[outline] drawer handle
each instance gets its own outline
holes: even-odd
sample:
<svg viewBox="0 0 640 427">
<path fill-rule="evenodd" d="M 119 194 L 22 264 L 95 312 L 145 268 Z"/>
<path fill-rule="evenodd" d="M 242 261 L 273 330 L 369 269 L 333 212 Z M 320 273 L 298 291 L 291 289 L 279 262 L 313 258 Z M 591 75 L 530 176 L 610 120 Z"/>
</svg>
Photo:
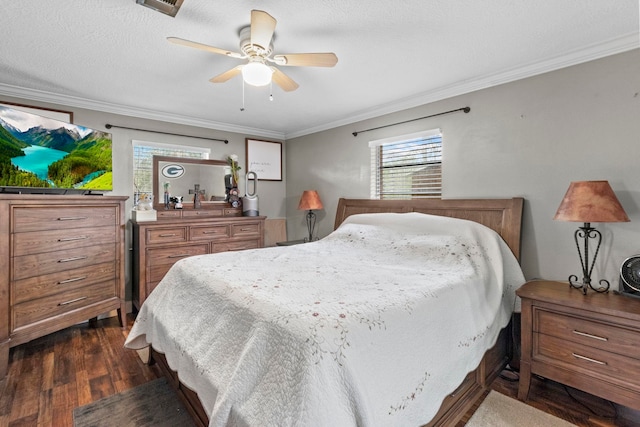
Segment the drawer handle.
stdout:
<svg viewBox="0 0 640 427">
<path fill-rule="evenodd" d="M 78 237 L 74 237 L 64 238 L 58 239 L 58 242 L 63 242 L 81 240 L 88 239 L 88 236 L 76 236 Z"/>
<path fill-rule="evenodd" d="M 216 231 L 203 231 L 202 234 L 223 234 L 223 233 Z"/>
<path fill-rule="evenodd" d="M 88 219 L 88 217 L 60 217 L 56 219 L 59 221 L 66 221 L 83 220 Z"/>
<path fill-rule="evenodd" d="M 240 231 L 243 232 L 250 232 L 254 230 L 251 228 L 241 228 Z"/>
<path fill-rule="evenodd" d="M 595 335 L 579 331 L 575 330 L 573 330 L 573 333 L 577 335 L 585 337 L 590 338 L 596 339 L 602 341 L 608 341 L 608 338 Z"/>
<path fill-rule="evenodd" d="M 58 304 L 58 306 L 63 306 L 68 305 L 73 303 L 78 302 L 82 300 L 87 299 L 87 297 L 85 296 L 83 297 L 82 297 L 74 299 L 64 302 Z"/>
<path fill-rule="evenodd" d="M 87 276 L 80 276 L 82 277 L 78 277 L 64 280 L 58 282 L 57 284 L 64 284 L 78 281 L 83 280 L 87 278 Z"/>
<path fill-rule="evenodd" d="M 86 259 L 89 258 L 86 256 L 77 256 L 79 257 L 74 257 L 63 259 L 58 260 L 58 263 L 62 263 L 74 261 Z"/>
<path fill-rule="evenodd" d="M 607 363 L 605 362 L 594 359 L 584 356 L 574 353 L 571 354 L 576 358 L 598 364 L 603 365 L 607 365 Z"/>
<path fill-rule="evenodd" d="M 176 233 L 171 233 L 173 234 L 162 234 L 158 236 L 160 237 L 173 237 L 177 235 Z"/>
<path fill-rule="evenodd" d="M 176 254 L 174 255 L 169 255 L 168 257 L 169 259 L 174 258 L 178 258 L 187 257 L 191 255 L 189 254 Z"/>
</svg>

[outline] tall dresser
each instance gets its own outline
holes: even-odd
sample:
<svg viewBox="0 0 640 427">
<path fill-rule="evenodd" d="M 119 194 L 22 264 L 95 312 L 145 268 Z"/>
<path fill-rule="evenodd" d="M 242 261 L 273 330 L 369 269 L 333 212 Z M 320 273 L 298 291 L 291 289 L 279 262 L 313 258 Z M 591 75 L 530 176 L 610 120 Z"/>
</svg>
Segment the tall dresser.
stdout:
<svg viewBox="0 0 640 427">
<path fill-rule="evenodd" d="M 124 204 L 127 197 L 107 196 L 26 195 L 0 194 L 0 379 L 7 372 L 9 348 L 116 309 L 122 326 L 126 325 L 124 269 Z"/>
<path fill-rule="evenodd" d="M 134 272 L 133 277 L 133 304 L 138 309 L 175 262 L 189 256 L 229 251 L 260 248 L 264 247 L 264 229 L 265 217 L 248 217 L 236 216 L 242 213 L 237 209 L 205 210 L 183 210 L 158 211 L 158 221 L 133 223 Z"/>
</svg>

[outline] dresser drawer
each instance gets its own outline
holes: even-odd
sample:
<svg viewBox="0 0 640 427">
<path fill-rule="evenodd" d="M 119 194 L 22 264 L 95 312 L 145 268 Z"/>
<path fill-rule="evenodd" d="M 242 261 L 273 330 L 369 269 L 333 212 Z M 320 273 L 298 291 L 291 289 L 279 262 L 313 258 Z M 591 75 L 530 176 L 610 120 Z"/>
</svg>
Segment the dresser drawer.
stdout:
<svg viewBox="0 0 640 427">
<path fill-rule="evenodd" d="M 640 359 L 629 357 L 559 338 L 537 333 L 533 336 L 533 360 L 542 360 L 546 363 L 560 366 L 571 371 L 589 376 L 607 382 L 634 388 L 640 392 Z M 632 353 L 637 355 L 637 350 Z"/>
<path fill-rule="evenodd" d="M 182 215 L 180 210 L 158 210 L 157 213 L 157 218 L 162 219 L 170 219 L 181 218 Z"/>
<path fill-rule="evenodd" d="M 112 298 L 116 298 L 116 283 L 112 280 L 87 286 L 77 289 L 67 291 L 50 296 L 18 304 L 13 307 L 12 314 L 12 331 L 27 325 L 55 316 L 100 302 Z"/>
<path fill-rule="evenodd" d="M 182 242 L 187 241 L 187 228 L 185 227 L 176 226 L 176 227 L 159 228 L 149 229 L 146 232 L 146 244 L 156 244 L 169 243 Z"/>
<path fill-rule="evenodd" d="M 115 244 L 109 244 L 105 245 L 72 249 L 62 252 L 51 252 L 33 255 L 26 255 L 13 258 L 13 271 L 12 278 L 16 280 L 32 277 L 94 265 L 107 262 L 114 262 L 116 259 L 116 253 L 117 249 Z"/>
<path fill-rule="evenodd" d="M 78 289 L 94 283 L 102 282 L 116 279 L 116 262 L 106 263 L 79 268 L 15 281 L 13 284 L 12 303 L 16 304 L 31 300 L 48 296 L 58 293 Z"/>
<path fill-rule="evenodd" d="M 188 219 L 204 218 L 221 217 L 224 215 L 224 211 L 220 209 L 195 209 L 191 210 L 183 210 L 182 215 L 183 218 Z"/>
<path fill-rule="evenodd" d="M 206 240 L 228 238 L 229 236 L 229 226 L 224 224 L 220 225 L 202 226 L 191 226 L 189 232 L 189 236 L 190 240 Z"/>
<path fill-rule="evenodd" d="M 208 253 L 209 248 L 209 244 L 198 244 L 196 245 L 186 245 L 163 248 L 148 248 L 146 254 L 147 260 L 147 264 L 146 268 L 147 278 L 146 282 L 150 283 L 160 281 L 176 261 L 187 257 L 197 255 L 202 255 Z"/>
<path fill-rule="evenodd" d="M 12 213 L 13 233 L 47 230 L 57 230 L 61 229 L 70 230 L 74 230 L 80 228 L 87 228 L 107 226 L 114 226 L 119 223 L 118 210 L 117 206 L 109 207 L 67 207 L 62 206 L 34 207 L 21 206 L 12 208 Z"/>
<path fill-rule="evenodd" d="M 252 237 L 260 235 L 260 224 L 256 222 L 257 223 L 253 223 L 233 224 L 231 226 L 231 231 L 230 235 L 233 237 Z"/>
<path fill-rule="evenodd" d="M 548 335 L 615 353 L 640 358 L 640 351 L 638 351 L 638 340 L 640 336 L 640 331 L 625 328 L 614 325 L 601 323 L 588 318 L 577 317 L 536 308 L 534 315 L 533 331 Z"/>
<path fill-rule="evenodd" d="M 247 240 L 243 241 L 225 242 L 217 243 L 213 243 L 213 249 L 212 253 L 215 253 L 229 251 L 237 251 L 241 250 L 250 249 L 260 248 L 259 241 L 257 240 Z"/>
<path fill-rule="evenodd" d="M 75 248 L 87 246 L 115 243 L 116 239 L 116 229 L 112 226 L 106 227 L 91 228 L 72 230 L 66 230 L 62 229 L 20 233 L 13 234 L 13 256 L 19 256 L 47 252 L 53 252 L 64 251 Z"/>
</svg>

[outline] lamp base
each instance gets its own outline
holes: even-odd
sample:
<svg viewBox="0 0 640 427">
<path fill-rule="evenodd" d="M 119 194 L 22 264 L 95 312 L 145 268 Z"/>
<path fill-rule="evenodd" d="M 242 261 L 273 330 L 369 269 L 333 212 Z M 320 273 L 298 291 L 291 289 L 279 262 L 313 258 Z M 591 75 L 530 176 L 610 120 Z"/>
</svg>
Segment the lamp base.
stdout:
<svg viewBox="0 0 640 427">
<path fill-rule="evenodd" d="M 590 282 L 590 277 L 588 283 L 584 283 L 587 281 L 579 282 L 578 283 L 578 279 L 576 275 L 571 275 L 568 279 L 570 286 L 577 289 L 582 289 L 584 295 L 586 295 L 588 288 L 596 292 L 601 293 L 605 293 L 609 291 L 610 285 L 609 281 L 602 279 L 599 281 L 600 287 L 598 288 L 593 287 Z"/>
<path fill-rule="evenodd" d="M 577 275 L 570 275 L 568 279 L 570 286 L 582 290 L 586 296 L 587 287 L 599 293 L 607 293 L 610 287 L 610 283 L 606 280 L 602 278 L 598 283 L 602 286 L 598 288 L 593 287 L 591 283 L 591 276 L 602 240 L 602 236 L 600 232 L 592 227 L 589 223 L 584 223 L 584 225 L 576 230 L 574 234 L 574 239 L 578 252 L 583 272 L 583 281 L 579 283 Z M 592 259 L 589 263 L 589 239 L 596 239 L 597 245 Z M 583 249 L 580 248 L 581 239 L 583 244 Z"/>
</svg>

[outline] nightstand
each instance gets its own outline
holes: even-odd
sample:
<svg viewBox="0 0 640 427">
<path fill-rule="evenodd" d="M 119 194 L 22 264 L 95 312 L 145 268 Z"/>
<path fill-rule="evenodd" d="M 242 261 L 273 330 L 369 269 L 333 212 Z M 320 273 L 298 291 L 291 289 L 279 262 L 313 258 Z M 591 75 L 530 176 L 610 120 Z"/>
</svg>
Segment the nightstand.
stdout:
<svg viewBox="0 0 640 427">
<path fill-rule="evenodd" d="M 532 374 L 539 375 L 634 409 L 640 409 L 640 300 L 613 292 L 605 293 L 589 292 L 585 295 L 565 282 L 545 281 L 526 282 L 516 293 L 522 298 L 521 332 L 522 338 L 519 391 L 517 396 L 521 400 L 527 400 Z"/>
</svg>

